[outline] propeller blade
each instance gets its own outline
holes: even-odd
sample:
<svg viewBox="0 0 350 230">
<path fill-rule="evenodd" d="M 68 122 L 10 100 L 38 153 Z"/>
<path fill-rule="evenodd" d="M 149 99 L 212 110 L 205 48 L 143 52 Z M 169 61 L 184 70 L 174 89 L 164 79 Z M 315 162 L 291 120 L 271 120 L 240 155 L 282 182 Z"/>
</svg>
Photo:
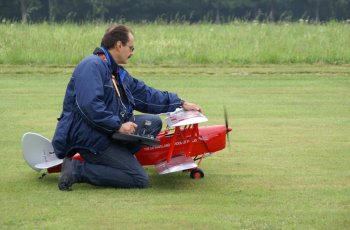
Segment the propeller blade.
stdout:
<svg viewBox="0 0 350 230">
<path fill-rule="evenodd" d="M 229 132 L 233 129 L 229 127 L 228 117 L 227 112 L 226 106 L 224 106 L 224 116 L 225 122 L 226 132 L 226 136 L 228 145 L 230 145 Z"/>
<path fill-rule="evenodd" d="M 225 121 L 226 133 L 228 130 L 228 118 L 227 113 L 226 106 L 224 106 L 224 117 Z"/>
</svg>

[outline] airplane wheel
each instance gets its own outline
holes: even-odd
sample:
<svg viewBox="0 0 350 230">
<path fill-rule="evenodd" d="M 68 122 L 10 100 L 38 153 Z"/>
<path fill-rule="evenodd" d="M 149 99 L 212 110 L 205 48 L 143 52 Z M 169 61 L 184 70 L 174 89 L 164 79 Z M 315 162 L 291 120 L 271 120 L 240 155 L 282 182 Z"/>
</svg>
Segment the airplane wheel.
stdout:
<svg viewBox="0 0 350 230">
<path fill-rule="evenodd" d="M 190 177 L 193 179 L 200 179 L 204 177 L 204 172 L 199 168 L 195 168 L 197 169 L 193 169 L 190 173 Z"/>
</svg>

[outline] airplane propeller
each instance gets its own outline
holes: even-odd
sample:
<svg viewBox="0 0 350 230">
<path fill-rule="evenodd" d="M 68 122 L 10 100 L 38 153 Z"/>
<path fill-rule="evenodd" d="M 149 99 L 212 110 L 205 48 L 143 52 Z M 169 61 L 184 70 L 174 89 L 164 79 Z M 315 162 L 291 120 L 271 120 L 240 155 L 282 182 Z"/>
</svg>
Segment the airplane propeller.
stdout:
<svg viewBox="0 0 350 230">
<path fill-rule="evenodd" d="M 230 145 L 229 132 L 232 131 L 232 128 L 229 127 L 228 118 L 226 106 L 224 106 L 224 116 L 225 120 L 226 134 L 227 141 L 228 145 Z"/>
</svg>

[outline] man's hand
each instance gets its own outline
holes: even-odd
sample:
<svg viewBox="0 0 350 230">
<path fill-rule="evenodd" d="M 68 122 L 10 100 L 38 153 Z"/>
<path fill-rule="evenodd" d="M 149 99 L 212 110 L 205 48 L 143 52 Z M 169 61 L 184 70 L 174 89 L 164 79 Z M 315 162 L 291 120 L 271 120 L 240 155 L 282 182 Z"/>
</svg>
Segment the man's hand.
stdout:
<svg viewBox="0 0 350 230">
<path fill-rule="evenodd" d="M 183 109 L 186 110 L 192 110 L 201 112 L 201 107 L 193 103 L 187 102 L 185 101 L 182 105 Z"/>
<path fill-rule="evenodd" d="M 123 123 L 119 129 L 118 132 L 120 133 L 129 134 L 133 134 L 135 131 L 137 127 L 138 126 L 134 123 L 129 121 L 130 122 Z"/>
</svg>

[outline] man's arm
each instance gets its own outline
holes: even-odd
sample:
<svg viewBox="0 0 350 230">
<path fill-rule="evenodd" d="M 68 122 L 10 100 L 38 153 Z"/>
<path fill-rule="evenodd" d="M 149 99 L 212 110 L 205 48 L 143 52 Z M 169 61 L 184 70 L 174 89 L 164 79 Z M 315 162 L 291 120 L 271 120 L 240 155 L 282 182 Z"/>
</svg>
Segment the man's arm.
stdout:
<svg viewBox="0 0 350 230">
<path fill-rule="evenodd" d="M 144 82 L 134 78 L 130 75 L 128 76 L 132 81 L 130 84 L 131 88 L 135 101 L 136 110 L 143 112 L 150 113 L 161 113 L 174 111 L 177 108 L 181 107 L 187 110 L 195 110 L 199 111 L 202 109 L 194 103 L 187 102 L 178 97 L 175 93 L 171 93 L 166 91 L 161 91 L 152 87 L 147 86 Z"/>
<path fill-rule="evenodd" d="M 115 132 L 121 126 L 119 118 L 112 113 L 114 112 L 108 110 L 104 101 L 104 85 L 102 80 L 104 72 L 101 65 L 96 61 L 93 60 L 89 62 L 84 64 L 76 70 L 74 77 L 76 94 L 76 102 L 78 110 L 84 119 L 90 124 L 96 128 L 104 132 L 110 133 Z"/>
</svg>

